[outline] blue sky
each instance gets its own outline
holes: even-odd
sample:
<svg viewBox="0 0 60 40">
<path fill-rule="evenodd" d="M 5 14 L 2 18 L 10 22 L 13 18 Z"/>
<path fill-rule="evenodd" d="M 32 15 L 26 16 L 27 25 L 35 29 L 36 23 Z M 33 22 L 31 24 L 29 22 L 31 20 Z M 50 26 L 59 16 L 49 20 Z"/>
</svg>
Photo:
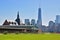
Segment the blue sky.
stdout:
<svg viewBox="0 0 60 40">
<path fill-rule="evenodd" d="M 41 7 L 42 11 L 42 19 L 43 25 L 48 25 L 48 23 L 50 20 L 55 21 L 55 19 L 56 15 L 60 15 L 60 0 L 0 0 L 0 24 L 2 24 L 3 23 L 5 19 L 11 20 L 15 20 L 16 19 L 17 11 L 21 12 L 20 13 L 20 18 L 23 22 L 25 18 L 26 19 L 36 19 L 37 21 L 38 13 L 38 8 Z"/>
</svg>

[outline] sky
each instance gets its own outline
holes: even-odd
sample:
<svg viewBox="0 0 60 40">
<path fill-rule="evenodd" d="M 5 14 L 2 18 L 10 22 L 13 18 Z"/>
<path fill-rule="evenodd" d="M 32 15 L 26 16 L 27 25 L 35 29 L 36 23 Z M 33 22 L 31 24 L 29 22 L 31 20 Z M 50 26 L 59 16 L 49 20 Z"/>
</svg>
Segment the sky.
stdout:
<svg viewBox="0 0 60 40">
<path fill-rule="evenodd" d="M 38 8 L 41 8 L 42 12 L 41 15 L 42 13 L 42 24 L 44 25 L 48 25 L 48 22 L 52 20 L 53 21 L 55 22 L 56 16 L 56 15 L 60 15 L 60 0 L 0 0 L 0 24 L 1 26 L 6 19 L 9 20 L 15 20 L 17 17 L 16 18 L 18 10 L 19 12 L 19 13 L 21 21 L 25 22 L 24 21 L 24 19 L 31 19 L 29 20 L 34 19 L 37 21 L 38 15 Z"/>
</svg>

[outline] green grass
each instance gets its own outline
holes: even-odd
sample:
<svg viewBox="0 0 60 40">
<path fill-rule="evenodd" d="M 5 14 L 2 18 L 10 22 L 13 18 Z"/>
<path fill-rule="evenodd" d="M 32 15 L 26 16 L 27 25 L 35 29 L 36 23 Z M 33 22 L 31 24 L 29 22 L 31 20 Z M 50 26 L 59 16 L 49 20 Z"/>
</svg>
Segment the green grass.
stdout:
<svg viewBox="0 0 60 40">
<path fill-rule="evenodd" d="M 5 34 L 7 35 L 3 34 L 0 34 L 0 40 L 60 40 L 60 34 Z"/>
</svg>

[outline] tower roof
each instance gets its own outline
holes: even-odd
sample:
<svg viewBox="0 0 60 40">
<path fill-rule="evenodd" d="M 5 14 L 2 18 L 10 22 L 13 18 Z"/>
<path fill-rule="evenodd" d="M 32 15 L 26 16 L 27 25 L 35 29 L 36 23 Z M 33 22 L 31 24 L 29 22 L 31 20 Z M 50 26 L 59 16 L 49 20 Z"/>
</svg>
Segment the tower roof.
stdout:
<svg viewBox="0 0 60 40">
<path fill-rule="evenodd" d="M 19 17 L 19 10 L 17 13 L 17 20 Z"/>
</svg>

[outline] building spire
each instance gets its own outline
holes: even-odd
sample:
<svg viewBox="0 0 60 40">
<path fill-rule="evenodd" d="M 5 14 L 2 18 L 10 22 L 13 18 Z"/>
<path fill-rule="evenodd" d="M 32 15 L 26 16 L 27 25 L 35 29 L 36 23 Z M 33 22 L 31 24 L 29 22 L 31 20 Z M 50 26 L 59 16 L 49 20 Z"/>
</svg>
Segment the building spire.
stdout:
<svg viewBox="0 0 60 40">
<path fill-rule="evenodd" d="M 19 19 L 19 10 L 17 13 L 17 19 Z"/>
<path fill-rule="evenodd" d="M 18 24 L 19 25 L 20 25 L 20 21 L 19 14 L 19 10 L 17 13 L 17 19 L 15 20 Z"/>
<path fill-rule="evenodd" d="M 41 8 L 41 0 L 39 0 L 39 8 Z"/>
</svg>

